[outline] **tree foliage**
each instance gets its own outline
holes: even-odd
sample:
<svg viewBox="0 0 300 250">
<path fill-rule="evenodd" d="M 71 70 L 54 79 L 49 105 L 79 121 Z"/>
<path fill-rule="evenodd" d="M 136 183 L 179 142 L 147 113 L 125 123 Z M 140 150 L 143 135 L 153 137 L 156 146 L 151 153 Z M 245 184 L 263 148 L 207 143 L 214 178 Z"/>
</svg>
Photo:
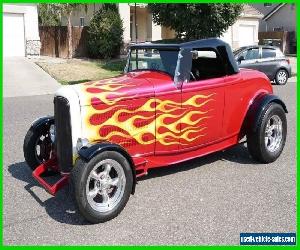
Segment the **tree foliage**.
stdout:
<svg viewBox="0 0 300 250">
<path fill-rule="evenodd" d="M 38 11 L 39 25 L 44 26 L 59 26 L 61 25 L 60 16 L 59 12 L 50 5 L 51 4 L 40 3 L 38 6 Z"/>
<path fill-rule="evenodd" d="M 241 4 L 219 3 L 216 4 L 212 3 L 207 4 L 149 4 L 150 11 L 152 12 L 154 21 L 156 24 L 165 26 L 175 30 L 178 38 L 189 39 L 199 39 L 211 37 L 219 37 L 233 24 L 234 24 L 241 12 L 243 7 Z"/>
<path fill-rule="evenodd" d="M 95 13 L 92 19 L 88 28 L 88 35 L 87 44 L 89 55 L 94 58 L 101 58 L 106 59 L 115 57 L 119 55 L 121 47 L 123 43 L 123 26 L 116 4 L 104 4 L 102 8 Z"/>
</svg>

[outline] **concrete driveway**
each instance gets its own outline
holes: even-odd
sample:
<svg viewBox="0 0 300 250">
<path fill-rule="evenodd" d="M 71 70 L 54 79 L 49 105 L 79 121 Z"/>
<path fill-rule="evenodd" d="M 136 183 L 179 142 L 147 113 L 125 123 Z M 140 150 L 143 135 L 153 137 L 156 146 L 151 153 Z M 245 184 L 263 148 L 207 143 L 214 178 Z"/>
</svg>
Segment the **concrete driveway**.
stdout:
<svg viewBox="0 0 300 250">
<path fill-rule="evenodd" d="M 21 57 L 14 57 L 10 58 L 4 58 L 4 80 L 3 93 L 4 97 L 30 96 L 37 95 L 53 94 L 60 86 L 60 84 L 29 59 Z"/>
<path fill-rule="evenodd" d="M 296 90 L 296 78 L 291 78 L 285 86 L 274 85 L 274 92 L 281 97 L 288 107 L 288 134 L 285 148 L 278 160 L 270 164 L 259 164 L 251 159 L 245 145 L 238 145 L 230 149 L 169 167 L 152 170 L 147 177 L 140 180 L 137 186 L 135 195 L 131 197 L 123 212 L 113 220 L 103 224 L 92 225 L 83 220 L 74 210 L 73 202 L 67 186 L 54 197 L 49 194 L 32 178 L 32 174 L 24 160 L 22 149 L 24 137 L 32 121 L 41 116 L 53 114 L 53 95 L 43 95 L 26 97 L 4 98 L 3 165 L 3 245 L 131 245 L 180 245 L 184 244 L 195 245 L 239 245 L 239 232 L 296 232 Z"/>
</svg>

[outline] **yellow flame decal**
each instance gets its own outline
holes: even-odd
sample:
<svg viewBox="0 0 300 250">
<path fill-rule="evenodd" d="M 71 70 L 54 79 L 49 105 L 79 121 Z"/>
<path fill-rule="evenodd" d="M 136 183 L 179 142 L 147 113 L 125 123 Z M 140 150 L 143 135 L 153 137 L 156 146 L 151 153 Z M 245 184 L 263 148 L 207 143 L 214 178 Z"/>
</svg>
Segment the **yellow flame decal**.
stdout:
<svg viewBox="0 0 300 250">
<path fill-rule="evenodd" d="M 127 98 L 125 90 L 129 88 L 133 88 L 136 86 L 122 84 L 122 79 L 119 81 L 112 80 L 95 82 L 92 84 L 83 86 L 89 100 L 94 97 L 99 99 L 99 107 L 87 106 L 85 113 L 88 139 L 95 140 L 104 140 L 111 141 L 116 136 L 123 138 L 124 141 L 133 139 L 139 144 L 148 145 L 156 142 L 165 145 L 186 144 L 206 135 L 204 131 L 208 128 L 201 123 L 213 116 L 209 114 L 213 109 L 204 109 L 207 104 L 215 100 L 213 96 L 217 93 L 212 93 L 208 95 L 196 95 L 180 103 L 170 100 L 163 100 L 152 98 L 139 107 L 128 107 L 119 103 L 122 99 Z M 104 136 L 102 133 L 106 127 L 111 129 Z M 100 119 L 95 123 L 91 123 L 91 117 Z M 198 119 L 191 119 L 194 115 Z M 105 116 L 104 113 L 112 113 Z M 149 137 L 144 135 L 150 135 L 150 140 Z M 92 87 L 93 91 L 89 91 Z M 174 114 L 175 110 L 178 113 Z"/>
</svg>

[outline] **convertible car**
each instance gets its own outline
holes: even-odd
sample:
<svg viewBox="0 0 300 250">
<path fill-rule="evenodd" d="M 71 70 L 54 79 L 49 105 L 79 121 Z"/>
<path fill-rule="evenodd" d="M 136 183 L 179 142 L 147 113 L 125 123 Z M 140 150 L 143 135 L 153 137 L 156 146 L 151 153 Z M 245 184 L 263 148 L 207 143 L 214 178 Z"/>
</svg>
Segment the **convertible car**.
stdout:
<svg viewBox="0 0 300 250">
<path fill-rule="evenodd" d="M 181 43 L 148 43 L 132 45 L 129 49 L 128 59 L 123 75 L 115 78 L 89 82 L 77 85 L 61 87 L 56 93 L 54 99 L 54 116 L 47 116 L 37 119 L 31 126 L 24 139 L 24 155 L 27 163 L 33 171 L 33 176 L 47 191 L 53 195 L 69 182 L 77 209 L 87 220 L 93 223 L 105 222 L 117 216 L 125 206 L 131 194 L 135 192 L 136 183 L 139 177 L 147 174 L 149 169 L 166 166 L 209 154 L 236 145 L 246 136 L 248 149 L 254 160 L 261 163 L 269 163 L 275 161 L 280 155 L 285 145 L 287 130 L 286 114 L 288 110 L 283 102 L 273 94 L 272 87 L 266 75 L 257 71 L 246 69 L 239 69 L 229 45 L 218 39 L 207 39 Z M 43 177 L 51 172 L 55 172 L 61 176 L 56 183 L 51 184 Z"/>
</svg>

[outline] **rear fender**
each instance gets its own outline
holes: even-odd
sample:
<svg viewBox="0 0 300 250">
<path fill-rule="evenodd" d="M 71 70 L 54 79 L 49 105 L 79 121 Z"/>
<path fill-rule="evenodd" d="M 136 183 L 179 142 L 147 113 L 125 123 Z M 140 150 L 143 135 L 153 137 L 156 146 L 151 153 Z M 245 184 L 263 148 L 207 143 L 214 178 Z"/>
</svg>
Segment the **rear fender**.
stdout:
<svg viewBox="0 0 300 250">
<path fill-rule="evenodd" d="M 123 155 L 128 161 L 131 167 L 134 180 L 132 190 L 131 194 L 132 193 L 133 195 L 135 191 L 136 181 L 136 176 L 135 165 L 131 157 L 126 150 L 119 145 L 110 143 L 108 142 L 100 142 L 102 143 L 97 143 L 90 145 L 86 147 L 82 147 L 78 152 L 78 154 L 80 158 L 87 162 L 100 153 L 104 152 L 105 151 L 114 151 L 119 153 Z"/>
<path fill-rule="evenodd" d="M 268 105 L 273 102 L 278 104 L 281 105 L 285 112 L 288 113 L 288 111 L 285 104 L 278 96 L 270 94 L 262 94 L 264 95 L 260 95 L 254 99 L 253 103 L 250 106 L 247 112 L 247 114 L 244 120 L 243 125 L 243 130 L 242 128 L 243 133 L 252 132 L 256 132 L 259 126 L 260 122 L 262 118 L 262 115 L 265 111 Z"/>
</svg>

